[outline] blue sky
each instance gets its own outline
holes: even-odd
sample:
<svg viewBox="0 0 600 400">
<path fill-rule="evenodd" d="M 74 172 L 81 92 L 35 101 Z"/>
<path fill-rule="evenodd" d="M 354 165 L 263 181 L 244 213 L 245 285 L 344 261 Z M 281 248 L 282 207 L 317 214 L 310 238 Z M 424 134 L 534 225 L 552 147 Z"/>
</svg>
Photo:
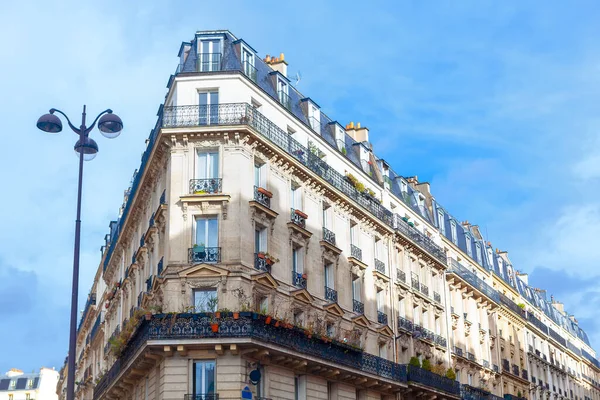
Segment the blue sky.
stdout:
<svg viewBox="0 0 600 400">
<path fill-rule="evenodd" d="M 3 184 L 0 208 L 4 229 L 0 230 L 0 342 L 4 343 L 0 371 L 14 367 L 30 370 L 44 366 L 60 368 L 67 350 L 77 165 L 72 147 L 76 136 L 66 131 L 57 136 L 44 135 L 34 127 L 37 118 L 51 107 L 62 109 L 76 120 L 85 102 L 91 115 L 109 107 L 123 118 L 127 130 L 113 142 L 95 134 L 101 151 L 96 159 L 85 165 L 80 309 L 99 263 L 101 242 L 111 219 L 115 218 L 134 169 L 138 167 L 146 139 L 165 94 L 168 77 L 175 70 L 179 45 L 197 30 L 226 28 L 252 45 L 261 55 L 285 52 L 291 74 L 301 71 L 300 91 L 316 100 L 330 117 L 343 122 L 358 121 L 369 127 L 377 154 L 390 162 L 398 173 L 430 182 L 435 197 L 458 218 L 480 225 L 495 246 L 507 251 L 517 269 L 529 272 L 531 284 L 547 289 L 575 315 L 600 350 L 598 267 L 600 260 L 600 135 L 600 52 L 596 43 L 600 33 L 600 5 L 592 0 L 572 3 L 475 1 L 441 2 L 426 8 L 423 2 L 260 2 L 133 2 L 11 2 L 3 7 L 0 41 L 4 56 L 0 65 L 0 103 L 4 134 L 0 154 Z"/>
</svg>

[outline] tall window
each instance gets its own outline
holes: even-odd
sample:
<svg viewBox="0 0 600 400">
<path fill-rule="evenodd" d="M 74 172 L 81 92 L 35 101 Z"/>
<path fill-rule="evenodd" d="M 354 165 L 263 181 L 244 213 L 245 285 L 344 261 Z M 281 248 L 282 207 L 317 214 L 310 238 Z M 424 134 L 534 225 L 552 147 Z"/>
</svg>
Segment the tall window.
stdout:
<svg viewBox="0 0 600 400">
<path fill-rule="evenodd" d="M 414 324 L 420 326 L 421 322 L 420 321 L 420 311 L 418 306 L 414 308 L 413 312 Z"/>
<path fill-rule="evenodd" d="M 352 245 L 358 246 L 359 240 L 358 241 L 359 236 L 358 229 L 358 224 L 351 224 L 350 231 L 350 241 Z"/>
<path fill-rule="evenodd" d="M 278 97 L 280 101 L 281 104 L 288 108 L 290 107 L 290 105 L 288 93 L 288 84 L 281 79 L 277 79 L 277 85 Z"/>
<path fill-rule="evenodd" d="M 258 226 L 255 229 L 255 251 L 258 253 L 267 251 L 267 232 L 266 228 Z"/>
<path fill-rule="evenodd" d="M 209 289 L 197 289 L 193 291 L 193 295 L 194 307 L 196 312 L 215 312 L 217 309 L 217 302 L 218 304 L 216 288 L 211 288 Z"/>
<path fill-rule="evenodd" d="M 218 178 L 219 172 L 219 162 L 218 151 L 211 152 L 199 151 L 197 154 L 196 177 L 198 179 L 203 179 Z"/>
<path fill-rule="evenodd" d="M 199 92 L 199 125 L 218 124 L 218 113 L 219 97 L 217 91 L 213 91 L 209 92 Z"/>
<path fill-rule="evenodd" d="M 292 262 L 293 272 L 300 274 L 304 273 L 303 272 L 303 248 L 301 247 L 294 247 L 292 251 Z"/>
<path fill-rule="evenodd" d="M 380 312 L 385 312 L 385 297 L 384 299 L 385 294 L 383 290 L 381 290 L 376 293 L 377 310 Z"/>
<path fill-rule="evenodd" d="M 482 264 L 482 255 L 481 246 L 479 242 L 477 242 L 476 245 L 476 257 L 477 261 L 481 266 Z"/>
<path fill-rule="evenodd" d="M 471 237 L 469 234 L 465 234 L 466 246 L 467 253 L 471 258 L 472 256 L 472 246 Z"/>
<path fill-rule="evenodd" d="M 353 300 L 360 302 L 361 302 L 361 298 L 362 286 L 361 278 L 357 276 L 353 276 L 352 285 L 352 292 Z"/>
<path fill-rule="evenodd" d="M 323 206 L 322 219 L 323 227 L 326 228 L 331 229 L 331 209 L 332 208 L 325 204 Z"/>
<path fill-rule="evenodd" d="M 218 221 L 215 215 L 211 217 L 200 217 L 196 218 L 195 244 L 199 246 L 212 247 L 218 247 Z"/>
<path fill-rule="evenodd" d="M 201 40 L 200 45 L 199 61 L 198 68 L 200 72 L 204 72 L 217 71 L 221 69 L 221 45 L 220 40 Z"/>
<path fill-rule="evenodd" d="M 379 357 L 384 358 L 382 359 L 387 359 L 387 345 L 385 344 L 380 344 L 379 347 Z"/>
<path fill-rule="evenodd" d="M 456 222 L 453 220 L 450 221 L 451 229 L 451 238 L 453 243 L 456 244 L 457 244 L 457 233 Z"/>
<path fill-rule="evenodd" d="M 256 81 L 256 70 L 254 67 L 254 54 L 253 54 L 248 50 L 246 48 L 242 48 L 242 61 L 243 69 L 244 73 L 254 81 Z"/>
<path fill-rule="evenodd" d="M 318 108 L 312 104 L 308 104 L 309 116 L 309 120 L 311 128 L 315 131 L 318 132 L 320 131 L 320 112 Z"/>
<path fill-rule="evenodd" d="M 401 317 L 405 317 L 405 302 L 404 298 L 400 298 L 398 304 L 399 316 Z"/>
<path fill-rule="evenodd" d="M 423 328 L 428 329 L 429 329 L 428 318 L 427 310 L 424 306 L 423 308 L 422 319 L 422 324 Z"/>
<path fill-rule="evenodd" d="M 441 235 L 445 235 L 446 231 L 445 230 L 445 226 L 444 213 L 443 211 L 438 209 L 438 224 L 440 231 L 443 234 Z"/>
<path fill-rule="evenodd" d="M 439 317 L 436 317 L 435 320 L 435 333 L 439 335 L 441 334 L 441 321 Z"/>
<path fill-rule="evenodd" d="M 265 164 L 260 164 L 262 163 L 255 162 L 254 172 L 255 182 L 255 186 L 265 188 L 266 190 L 266 169 Z"/>
<path fill-rule="evenodd" d="M 335 133 L 335 137 L 338 150 L 342 151 L 342 152 L 346 151 L 345 144 L 345 131 L 341 126 L 337 125 L 336 126 Z"/>
<path fill-rule="evenodd" d="M 291 187 L 291 208 L 299 210 L 302 210 L 302 196 L 301 189 L 299 186 L 293 185 Z"/>
<path fill-rule="evenodd" d="M 331 289 L 335 289 L 334 269 L 333 264 L 329 263 L 324 264 L 325 285 L 326 287 Z"/>
<path fill-rule="evenodd" d="M 193 380 L 193 393 L 196 399 L 203 399 L 202 395 L 213 394 L 215 393 L 215 381 L 216 375 L 215 371 L 216 363 L 212 361 L 194 361 Z"/>
</svg>

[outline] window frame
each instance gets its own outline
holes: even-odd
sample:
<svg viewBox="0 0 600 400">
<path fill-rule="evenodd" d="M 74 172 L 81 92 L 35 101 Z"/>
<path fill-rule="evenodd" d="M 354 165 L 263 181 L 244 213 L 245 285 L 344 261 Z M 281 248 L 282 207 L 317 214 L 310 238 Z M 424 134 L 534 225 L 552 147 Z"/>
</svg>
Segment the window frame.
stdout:
<svg viewBox="0 0 600 400">
<path fill-rule="evenodd" d="M 217 391 L 217 366 L 216 359 L 201 359 L 197 360 L 193 360 L 192 367 L 192 392 L 196 398 L 201 395 L 202 396 L 209 394 L 215 394 Z M 210 388 L 210 384 L 206 380 L 206 368 L 208 364 L 212 364 L 213 368 L 212 391 L 208 391 L 206 387 L 207 383 Z M 198 363 L 202 365 L 202 376 L 200 379 L 202 380 L 203 392 L 199 392 L 196 386 L 198 381 L 197 376 L 197 367 Z"/>
</svg>

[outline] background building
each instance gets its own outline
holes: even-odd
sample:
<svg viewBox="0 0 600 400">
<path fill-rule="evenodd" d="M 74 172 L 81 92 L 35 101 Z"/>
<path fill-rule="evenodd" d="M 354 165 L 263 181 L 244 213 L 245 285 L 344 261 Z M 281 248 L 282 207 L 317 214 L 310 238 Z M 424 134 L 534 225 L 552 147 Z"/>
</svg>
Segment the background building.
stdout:
<svg viewBox="0 0 600 400">
<path fill-rule="evenodd" d="M 585 334 L 559 305 L 528 286 L 526 275 L 518 276 L 505 252 L 493 251 L 476 226 L 455 220 L 431 195 L 429 184 L 400 176 L 373 152 L 368 129 L 360 124 L 340 124 L 323 113 L 317 103 L 294 89 L 288 77 L 285 56 L 260 58 L 250 45 L 226 31 L 207 31 L 180 45 L 178 69 L 168 82 L 168 92 L 131 187 L 127 190 L 118 220 L 112 222 L 102 250 L 102 258 L 79 325 L 76 378 L 78 399 L 185 399 L 240 398 L 246 387 L 255 397 L 278 399 L 339 398 L 357 399 L 408 398 L 539 398 L 600 399 L 598 381 L 599 364 Z M 65 381 L 61 380 L 57 390 L 64 395 Z"/>
<path fill-rule="evenodd" d="M 45 368 L 41 368 L 39 372 L 35 373 L 24 373 L 23 371 L 13 368 L 5 374 L 0 376 L 0 400 L 57 400 L 58 398 L 56 391 L 57 384 L 59 380 L 59 373 L 53 369 Z"/>
</svg>

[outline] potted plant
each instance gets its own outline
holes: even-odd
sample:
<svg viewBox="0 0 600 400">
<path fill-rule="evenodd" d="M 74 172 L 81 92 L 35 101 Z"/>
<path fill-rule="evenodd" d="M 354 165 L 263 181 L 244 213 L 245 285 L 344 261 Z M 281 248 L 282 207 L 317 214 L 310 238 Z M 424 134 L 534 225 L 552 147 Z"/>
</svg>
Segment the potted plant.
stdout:
<svg viewBox="0 0 600 400">
<path fill-rule="evenodd" d="M 341 147 L 343 148 L 341 150 L 342 154 L 347 155 L 347 151 L 345 147 Z"/>
<path fill-rule="evenodd" d="M 267 258 L 266 257 L 266 253 L 264 252 L 258 252 L 257 254 L 258 258 L 263 259 Z"/>
<path fill-rule="evenodd" d="M 273 195 L 272 192 L 264 188 L 260 187 L 258 187 L 257 191 L 262 194 L 269 198 L 272 198 Z"/>
<path fill-rule="evenodd" d="M 265 324 L 269 325 L 271 323 L 272 319 L 272 317 L 270 316 L 266 316 L 265 320 Z"/>
<path fill-rule="evenodd" d="M 202 241 L 200 244 L 194 244 L 193 249 L 194 254 L 199 255 L 197 256 L 201 259 L 204 259 L 206 256 L 205 245 Z"/>
<path fill-rule="evenodd" d="M 218 322 L 214 321 L 211 321 L 210 325 L 213 333 L 218 333 L 219 329 L 219 325 Z"/>
<path fill-rule="evenodd" d="M 269 265 L 273 265 L 274 263 L 279 262 L 279 261 L 280 260 L 273 256 L 268 253 L 266 253 L 265 256 L 266 263 Z"/>
</svg>

